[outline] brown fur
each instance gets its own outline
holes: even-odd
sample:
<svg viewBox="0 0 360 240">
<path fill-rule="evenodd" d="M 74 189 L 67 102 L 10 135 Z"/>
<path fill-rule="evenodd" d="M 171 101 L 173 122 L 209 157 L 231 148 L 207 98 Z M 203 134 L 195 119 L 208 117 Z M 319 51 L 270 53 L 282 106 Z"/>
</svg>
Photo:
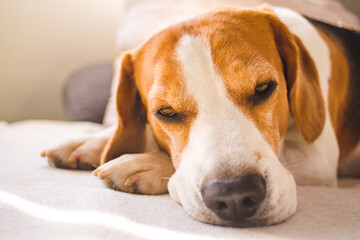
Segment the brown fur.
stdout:
<svg viewBox="0 0 360 240">
<path fill-rule="evenodd" d="M 261 171 L 261 170 L 256 167 L 252 166 L 247 166 L 249 167 L 241 167 L 224 171 L 214 172 L 207 174 L 202 181 L 202 183 L 206 183 L 207 182 L 210 180 L 214 179 L 218 180 L 223 179 L 228 179 L 234 177 L 244 176 L 251 175 L 257 175 L 261 176 L 263 175 Z"/>
<path fill-rule="evenodd" d="M 325 122 L 325 109 L 316 67 L 312 59 L 300 40 L 296 36 L 292 35 L 286 27 L 277 19 L 273 18 L 272 23 L 275 35 L 275 39 L 277 43 L 278 50 L 283 61 L 285 69 L 284 70 L 287 80 L 287 84 L 290 107 L 296 125 L 306 141 L 311 142 L 315 140 L 321 133 Z"/>
<path fill-rule="evenodd" d="M 312 22 L 317 28 L 322 37 L 326 42 L 329 48 L 332 67 L 331 77 L 329 81 L 329 110 L 333 126 L 335 130 L 340 149 L 340 160 L 349 156 L 354 149 L 359 144 L 360 136 L 360 80 L 360 70 L 358 66 L 360 59 L 359 51 L 356 51 L 360 43 L 360 34 L 345 29 L 341 29 L 322 23 L 312 20 Z"/>
<path fill-rule="evenodd" d="M 134 153 L 143 152 L 145 145 L 145 134 L 146 112 L 144 112 L 144 108 L 139 95 L 133 75 L 133 64 L 130 53 L 124 53 L 123 57 L 119 82 L 116 98 L 118 117 L 118 126 L 116 131 L 111 140 L 109 141 L 104 150 L 101 159 L 101 164 L 103 164 L 110 160 L 115 158 L 125 153 Z"/>
</svg>

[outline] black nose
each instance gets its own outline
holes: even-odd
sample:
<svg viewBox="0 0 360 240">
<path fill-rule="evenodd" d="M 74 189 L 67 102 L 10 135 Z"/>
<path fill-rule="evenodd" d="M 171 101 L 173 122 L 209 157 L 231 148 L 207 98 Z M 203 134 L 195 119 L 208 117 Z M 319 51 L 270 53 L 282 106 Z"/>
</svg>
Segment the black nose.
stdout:
<svg viewBox="0 0 360 240">
<path fill-rule="evenodd" d="M 205 205 L 220 217 L 225 220 L 229 220 L 232 222 L 239 222 L 253 215 L 265 197 L 266 188 L 264 179 L 260 175 L 254 174 L 242 176 L 226 179 L 212 179 L 204 183 L 201 188 L 201 192 Z"/>
</svg>

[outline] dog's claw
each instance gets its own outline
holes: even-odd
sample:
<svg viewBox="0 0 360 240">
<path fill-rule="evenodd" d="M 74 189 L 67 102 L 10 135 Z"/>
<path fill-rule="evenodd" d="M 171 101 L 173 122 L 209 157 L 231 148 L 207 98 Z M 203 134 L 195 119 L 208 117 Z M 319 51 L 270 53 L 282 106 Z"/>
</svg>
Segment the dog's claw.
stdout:
<svg viewBox="0 0 360 240">
<path fill-rule="evenodd" d="M 92 173 L 93 175 L 98 177 L 101 178 L 101 175 L 103 168 L 104 165 L 97 167 Z"/>
<path fill-rule="evenodd" d="M 41 152 L 41 157 L 45 158 L 46 157 L 52 157 L 54 155 L 54 151 L 50 150 L 46 150 L 46 151 Z"/>
<path fill-rule="evenodd" d="M 98 176 L 99 171 L 100 171 L 98 167 L 97 169 L 96 169 L 91 173 L 95 176 Z"/>
<path fill-rule="evenodd" d="M 46 151 L 42 151 L 44 152 L 41 152 L 41 157 L 46 157 L 47 155 Z"/>
</svg>

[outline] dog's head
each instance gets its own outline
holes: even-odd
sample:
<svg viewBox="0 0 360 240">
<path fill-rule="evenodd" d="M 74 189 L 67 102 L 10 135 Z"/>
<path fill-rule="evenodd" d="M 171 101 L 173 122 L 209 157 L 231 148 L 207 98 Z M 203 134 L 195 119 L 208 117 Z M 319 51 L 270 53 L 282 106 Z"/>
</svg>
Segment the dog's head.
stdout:
<svg viewBox="0 0 360 240">
<path fill-rule="evenodd" d="M 286 26 L 278 19 L 274 13 L 266 9 L 246 10 L 225 9 L 216 11 L 188 21 L 167 28 L 153 37 L 135 51 L 123 54 L 117 98 L 117 107 L 119 115 L 119 127 L 107 149 L 105 158 L 111 159 L 125 153 L 143 151 L 145 140 L 144 125 L 149 122 L 159 147 L 170 155 L 176 170 L 175 174 L 171 177 L 168 187 L 172 198 L 183 205 L 186 212 L 198 220 L 214 224 L 240 226 L 270 224 L 282 221 L 292 215 L 296 208 L 296 185 L 290 172 L 280 163 L 278 156 L 282 138 L 287 131 L 290 114 L 298 129 L 306 140 L 311 142 L 319 135 L 324 124 L 324 110 L 316 68 L 314 63 L 299 39 L 290 33 Z"/>
</svg>

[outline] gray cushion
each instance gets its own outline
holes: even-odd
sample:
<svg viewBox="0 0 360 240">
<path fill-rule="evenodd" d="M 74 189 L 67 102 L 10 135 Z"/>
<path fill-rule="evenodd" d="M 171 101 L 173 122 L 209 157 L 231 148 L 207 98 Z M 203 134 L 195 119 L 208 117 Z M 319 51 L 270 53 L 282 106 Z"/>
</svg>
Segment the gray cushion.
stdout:
<svg viewBox="0 0 360 240">
<path fill-rule="evenodd" d="M 66 118 L 67 120 L 76 121 L 89 121 L 101 123 L 103 118 L 105 109 L 110 93 L 110 89 L 112 78 L 113 69 L 111 61 L 107 63 L 103 63 L 91 65 L 78 70 L 71 75 L 66 81 L 64 88 L 64 106 Z"/>
</svg>

